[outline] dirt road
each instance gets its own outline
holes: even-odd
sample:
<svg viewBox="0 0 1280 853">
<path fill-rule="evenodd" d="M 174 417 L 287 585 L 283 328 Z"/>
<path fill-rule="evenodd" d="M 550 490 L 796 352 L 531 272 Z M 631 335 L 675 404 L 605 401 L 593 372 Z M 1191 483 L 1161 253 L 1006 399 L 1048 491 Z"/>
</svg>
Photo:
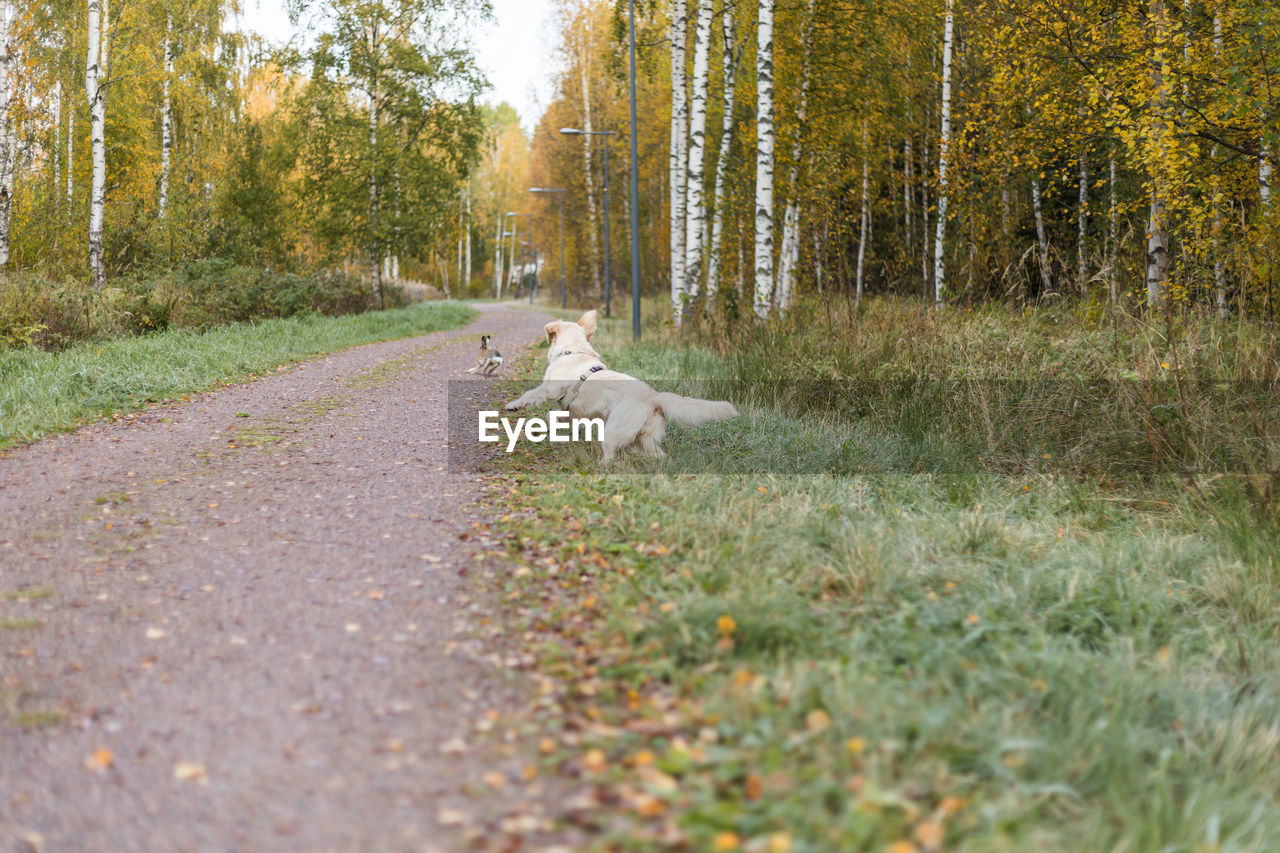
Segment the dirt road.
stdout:
<svg viewBox="0 0 1280 853">
<path fill-rule="evenodd" d="M 481 319 L 466 329 L 353 349 L 282 371 L 276 375 L 21 448 L 0 461 L 0 850 L 95 851 L 452 850 L 459 842 L 436 823 L 441 809 L 459 805 L 461 782 L 487 771 L 473 749 L 474 722 L 519 694 L 519 678 L 473 660 L 454 628 L 471 603 L 466 571 L 485 542 L 474 526 L 477 478 L 446 472 L 445 385 L 472 364 L 480 333 L 490 333 L 508 358 L 538 336 L 547 316 L 485 305 Z"/>
</svg>

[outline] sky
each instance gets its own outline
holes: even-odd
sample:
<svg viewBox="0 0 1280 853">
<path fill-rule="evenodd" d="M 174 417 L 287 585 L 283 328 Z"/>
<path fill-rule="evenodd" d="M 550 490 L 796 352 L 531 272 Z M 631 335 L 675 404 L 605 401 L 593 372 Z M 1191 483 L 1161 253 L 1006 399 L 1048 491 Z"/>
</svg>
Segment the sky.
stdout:
<svg viewBox="0 0 1280 853">
<path fill-rule="evenodd" d="M 550 99 L 551 89 L 552 53 L 555 42 L 551 22 L 552 0 L 493 0 L 493 20 L 473 23 L 470 37 L 480 63 L 493 87 L 484 97 L 494 103 L 506 101 L 516 108 L 526 129 L 531 131 Z M 273 42 L 284 43 L 294 34 L 283 5 L 279 0 L 244 0 L 238 29 L 256 32 Z"/>
</svg>

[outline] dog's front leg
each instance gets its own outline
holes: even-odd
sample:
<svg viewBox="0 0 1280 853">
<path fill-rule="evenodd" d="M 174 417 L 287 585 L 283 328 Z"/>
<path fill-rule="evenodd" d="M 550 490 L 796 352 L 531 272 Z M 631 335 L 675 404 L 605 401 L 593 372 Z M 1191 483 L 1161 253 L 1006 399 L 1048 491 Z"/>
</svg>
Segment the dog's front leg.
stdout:
<svg viewBox="0 0 1280 853">
<path fill-rule="evenodd" d="M 558 386 L 562 383 L 545 382 L 505 405 L 506 410 L 510 411 L 542 404 L 558 397 L 560 393 Z"/>
</svg>

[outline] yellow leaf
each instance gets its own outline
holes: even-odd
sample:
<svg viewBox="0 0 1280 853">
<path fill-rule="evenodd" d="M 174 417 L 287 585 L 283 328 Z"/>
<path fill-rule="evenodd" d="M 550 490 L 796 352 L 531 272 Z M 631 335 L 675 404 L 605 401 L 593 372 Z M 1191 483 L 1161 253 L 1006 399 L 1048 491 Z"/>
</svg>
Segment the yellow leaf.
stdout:
<svg viewBox="0 0 1280 853">
<path fill-rule="evenodd" d="M 926 850 L 934 850 L 941 847 L 944 835 L 942 828 L 938 824 L 928 821 L 923 821 L 914 828 L 914 839 Z"/>
<path fill-rule="evenodd" d="M 865 749 L 866 743 L 864 739 L 860 737 L 852 737 L 846 743 L 847 749 L 851 755 L 858 755 Z"/>
<path fill-rule="evenodd" d="M 715 837 L 713 841 L 713 849 L 717 851 L 729 851 L 738 850 L 740 843 L 740 838 L 736 833 L 730 832 L 720 832 Z"/>
<path fill-rule="evenodd" d="M 806 727 L 810 732 L 817 733 L 826 729 L 831 724 L 831 719 L 828 713 L 822 709 L 816 709 L 806 714 Z"/>
<path fill-rule="evenodd" d="M 785 832 L 778 832 L 769 836 L 767 848 L 768 853 L 788 853 L 792 848 L 792 839 L 789 833 Z"/>
<path fill-rule="evenodd" d="M 607 758 L 601 749 L 590 749 L 582 756 L 582 764 L 585 769 L 591 772 L 603 772 L 607 767 Z"/>
<path fill-rule="evenodd" d="M 84 763 L 87 769 L 98 771 L 104 770 L 110 767 L 113 762 L 113 754 L 111 750 L 104 747 L 100 747 L 87 756 Z"/>
<path fill-rule="evenodd" d="M 720 616 L 717 620 L 717 628 L 720 634 L 727 636 L 732 634 L 736 629 L 737 625 L 734 619 L 730 616 L 726 614 Z"/>
</svg>

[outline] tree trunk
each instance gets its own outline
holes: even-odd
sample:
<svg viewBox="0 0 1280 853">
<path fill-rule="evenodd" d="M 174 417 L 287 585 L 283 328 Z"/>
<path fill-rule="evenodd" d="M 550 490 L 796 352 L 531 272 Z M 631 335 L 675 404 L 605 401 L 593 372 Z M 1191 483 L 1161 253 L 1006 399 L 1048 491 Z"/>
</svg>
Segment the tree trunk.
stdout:
<svg viewBox="0 0 1280 853">
<path fill-rule="evenodd" d="M 1087 153 L 1083 143 L 1078 156 L 1079 169 L 1078 198 L 1077 270 L 1077 284 L 1082 295 L 1086 290 L 1087 273 L 1086 243 L 1088 215 L 1087 209 L 1088 199 L 1088 176 Z"/>
<path fill-rule="evenodd" d="M 1154 29 L 1154 46 L 1150 64 L 1150 76 L 1152 87 L 1152 120 L 1151 133 L 1153 162 L 1150 169 L 1152 180 L 1152 196 L 1148 226 L 1146 275 L 1148 306 L 1152 311 L 1164 308 L 1168 276 L 1168 241 L 1164 187 L 1165 136 L 1167 128 L 1165 113 L 1167 106 L 1166 80 L 1167 22 L 1164 0 L 1150 0 L 1150 14 Z"/>
<path fill-rule="evenodd" d="M 948 174 L 951 134 L 951 67 L 954 23 L 953 0 L 947 0 L 944 27 L 940 142 L 939 151 L 939 198 L 934 250 L 934 299 L 936 307 L 941 307 L 944 301 L 945 281 L 945 242 L 949 196 L 948 189 Z"/>
<path fill-rule="evenodd" d="M 706 122 L 709 82 L 709 54 L 713 11 L 712 0 L 699 0 L 695 34 L 694 59 L 686 184 L 685 245 L 683 291 L 688 299 L 696 299 L 700 290 L 703 244 L 706 221 L 705 201 L 703 196 L 704 178 Z"/>
<path fill-rule="evenodd" d="M 773 193 L 775 133 L 773 110 L 773 31 L 775 0 L 760 0 L 757 46 L 757 142 L 755 220 L 755 260 L 754 312 L 759 319 L 766 318 L 770 312 L 773 284 Z"/>
<path fill-rule="evenodd" d="M 736 34 L 732 5 L 726 1 L 723 11 L 723 116 L 715 178 L 713 213 L 707 275 L 707 299 L 712 300 L 719 289 L 721 248 L 723 236 L 728 161 L 733 135 L 738 53 L 736 47 Z"/>
<path fill-rule="evenodd" d="M 674 321 L 677 327 L 681 324 L 683 313 L 686 210 L 685 179 L 688 118 L 688 106 L 686 98 L 685 59 L 687 28 L 687 0 L 674 0 L 670 36 L 672 100 L 669 174 L 670 198 L 670 278 Z"/>
<path fill-rule="evenodd" d="M 794 125 L 788 187 L 788 199 L 784 217 L 782 248 L 779 259 L 779 271 L 775 297 L 778 308 L 785 311 L 794 303 L 795 280 L 799 259 L 799 189 L 798 185 L 799 165 L 802 154 L 802 131 L 807 118 L 807 103 L 811 71 L 812 33 L 814 0 L 809 0 L 803 29 L 802 40 L 805 52 L 803 61 L 799 104 Z"/>
<path fill-rule="evenodd" d="M 501 299 L 503 266 L 502 243 L 502 224 L 503 216 L 500 210 L 497 216 L 497 223 L 495 231 L 494 270 L 495 299 Z"/>
<path fill-rule="evenodd" d="M 383 307 L 381 270 L 382 248 L 379 231 L 380 199 L 380 189 L 377 175 L 378 159 L 378 127 L 379 123 L 378 84 L 375 71 L 369 82 L 369 116 L 369 156 L 370 160 L 368 181 L 369 203 L 369 261 L 372 289 L 379 307 Z M 376 50 L 377 38 L 377 29 L 376 24 L 370 30 L 370 54 Z"/>
<path fill-rule="evenodd" d="M 74 194 L 74 182 L 73 178 L 74 168 L 75 109 L 72 102 L 69 98 L 67 113 L 67 142 L 66 165 L 66 189 L 65 193 L 67 205 L 66 217 L 70 218 Z"/>
<path fill-rule="evenodd" d="M 86 67 L 86 95 L 89 105 L 92 160 L 92 175 L 88 240 L 91 277 L 94 288 L 100 290 L 105 286 L 105 260 L 103 248 L 103 227 L 105 207 L 106 162 L 105 157 L 105 123 L 107 83 L 105 70 L 109 61 L 109 17 L 107 0 L 88 0 L 88 45 Z"/>
<path fill-rule="evenodd" d="M 14 187 L 13 174 L 15 167 L 11 154 L 13 133 L 11 112 L 13 88 L 12 82 L 9 22 L 10 5 L 9 0 L 0 0 L 0 267 L 6 267 L 10 252 L 10 220 Z"/>
<path fill-rule="evenodd" d="M 1109 299 L 1112 304 L 1118 301 L 1118 281 L 1116 268 L 1118 252 L 1118 215 L 1117 192 L 1117 168 L 1114 150 L 1109 157 L 1109 187 L 1108 236 L 1109 248 L 1108 267 Z"/>
<path fill-rule="evenodd" d="M 1260 145 L 1259 164 L 1258 168 L 1260 199 L 1264 210 L 1270 210 L 1271 192 L 1270 187 L 1273 168 L 1269 146 L 1264 141 Z"/>
<path fill-rule="evenodd" d="M 1223 261 L 1223 233 L 1225 225 L 1223 211 L 1224 201 L 1220 174 L 1215 174 L 1211 177 L 1213 214 L 1212 224 L 1213 252 L 1213 270 L 1215 290 L 1215 303 L 1218 316 L 1225 319 L 1229 313 L 1227 305 L 1225 265 Z M 1222 47 L 1222 31 L 1221 18 L 1216 14 L 1213 19 L 1215 60 L 1219 59 Z M 1218 148 L 1215 144 L 1211 150 L 1210 161 L 1216 161 L 1218 156 Z"/>
<path fill-rule="evenodd" d="M 465 234 L 466 245 L 465 262 L 465 275 L 460 283 L 462 287 L 466 288 L 470 284 L 472 273 L 472 250 L 471 227 L 471 204 L 470 179 L 468 178 L 466 184 L 466 211 Z"/>
<path fill-rule="evenodd" d="M 61 182 L 61 159 L 62 101 L 62 83 L 60 79 L 55 82 L 54 101 L 54 125 L 55 133 L 53 149 L 50 153 L 50 159 L 52 163 L 52 204 L 56 207 L 58 201 L 57 196 Z"/>
<path fill-rule="evenodd" d="M 862 129 L 863 150 L 860 233 L 856 273 L 855 309 L 860 303 L 863 292 L 863 274 L 866 242 L 868 237 L 869 217 L 869 167 L 867 155 L 868 141 L 867 121 L 864 117 Z"/>
<path fill-rule="evenodd" d="M 170 84 L 173 68 L 171 33 L 172 26 L 171 17 L 167 17 L 163 51 L 164 78 L 163 83 L 162 134 L 161 169 L 158 206 L 158 218 L 165 219 L 167 210 L 169 193 L 172 140 L 172 122 Z"/>
<path fill-rule="evenodd" d="M 921 186 L 922 202 L 921 206 L 922 232 L 921 250 L 923 291 L 926 303 L 930 296 L 930 285 L 933 283 L 929 265 L 930 251 L 929 241 L 930 231 L 930 205 L 928 167 L 930 156 L 930 139 L 926 133 L 922 154 L 921 169 Z"/>
<path fill-rule="evenodd" d="M 1046 230 L 1044 222 L 1040 181 L 1037 177 L 1032 179 L 1032 192 L 1033 208 L 1037 238 L 1037 256 L 1042 286 L 1042 294 L 1047 294 L 1053 290 L 1052 276 Z"/>
<path fill-rule="evenodd" d="M 592 31 L 588 20 L 579 62 L 582 97 L 582 108 L 583 130 L 587 132 L 582 136 L 585 192 L 588 210 L 588 239 L 593 298 L 599 299 L 602 293 L 598 240 L 599 220 L 593 170 L 593 147 L 596 139 L 592 134 L 593 130 L 590 85 L 590 66 L 592 55 Z"/>
</svg>

